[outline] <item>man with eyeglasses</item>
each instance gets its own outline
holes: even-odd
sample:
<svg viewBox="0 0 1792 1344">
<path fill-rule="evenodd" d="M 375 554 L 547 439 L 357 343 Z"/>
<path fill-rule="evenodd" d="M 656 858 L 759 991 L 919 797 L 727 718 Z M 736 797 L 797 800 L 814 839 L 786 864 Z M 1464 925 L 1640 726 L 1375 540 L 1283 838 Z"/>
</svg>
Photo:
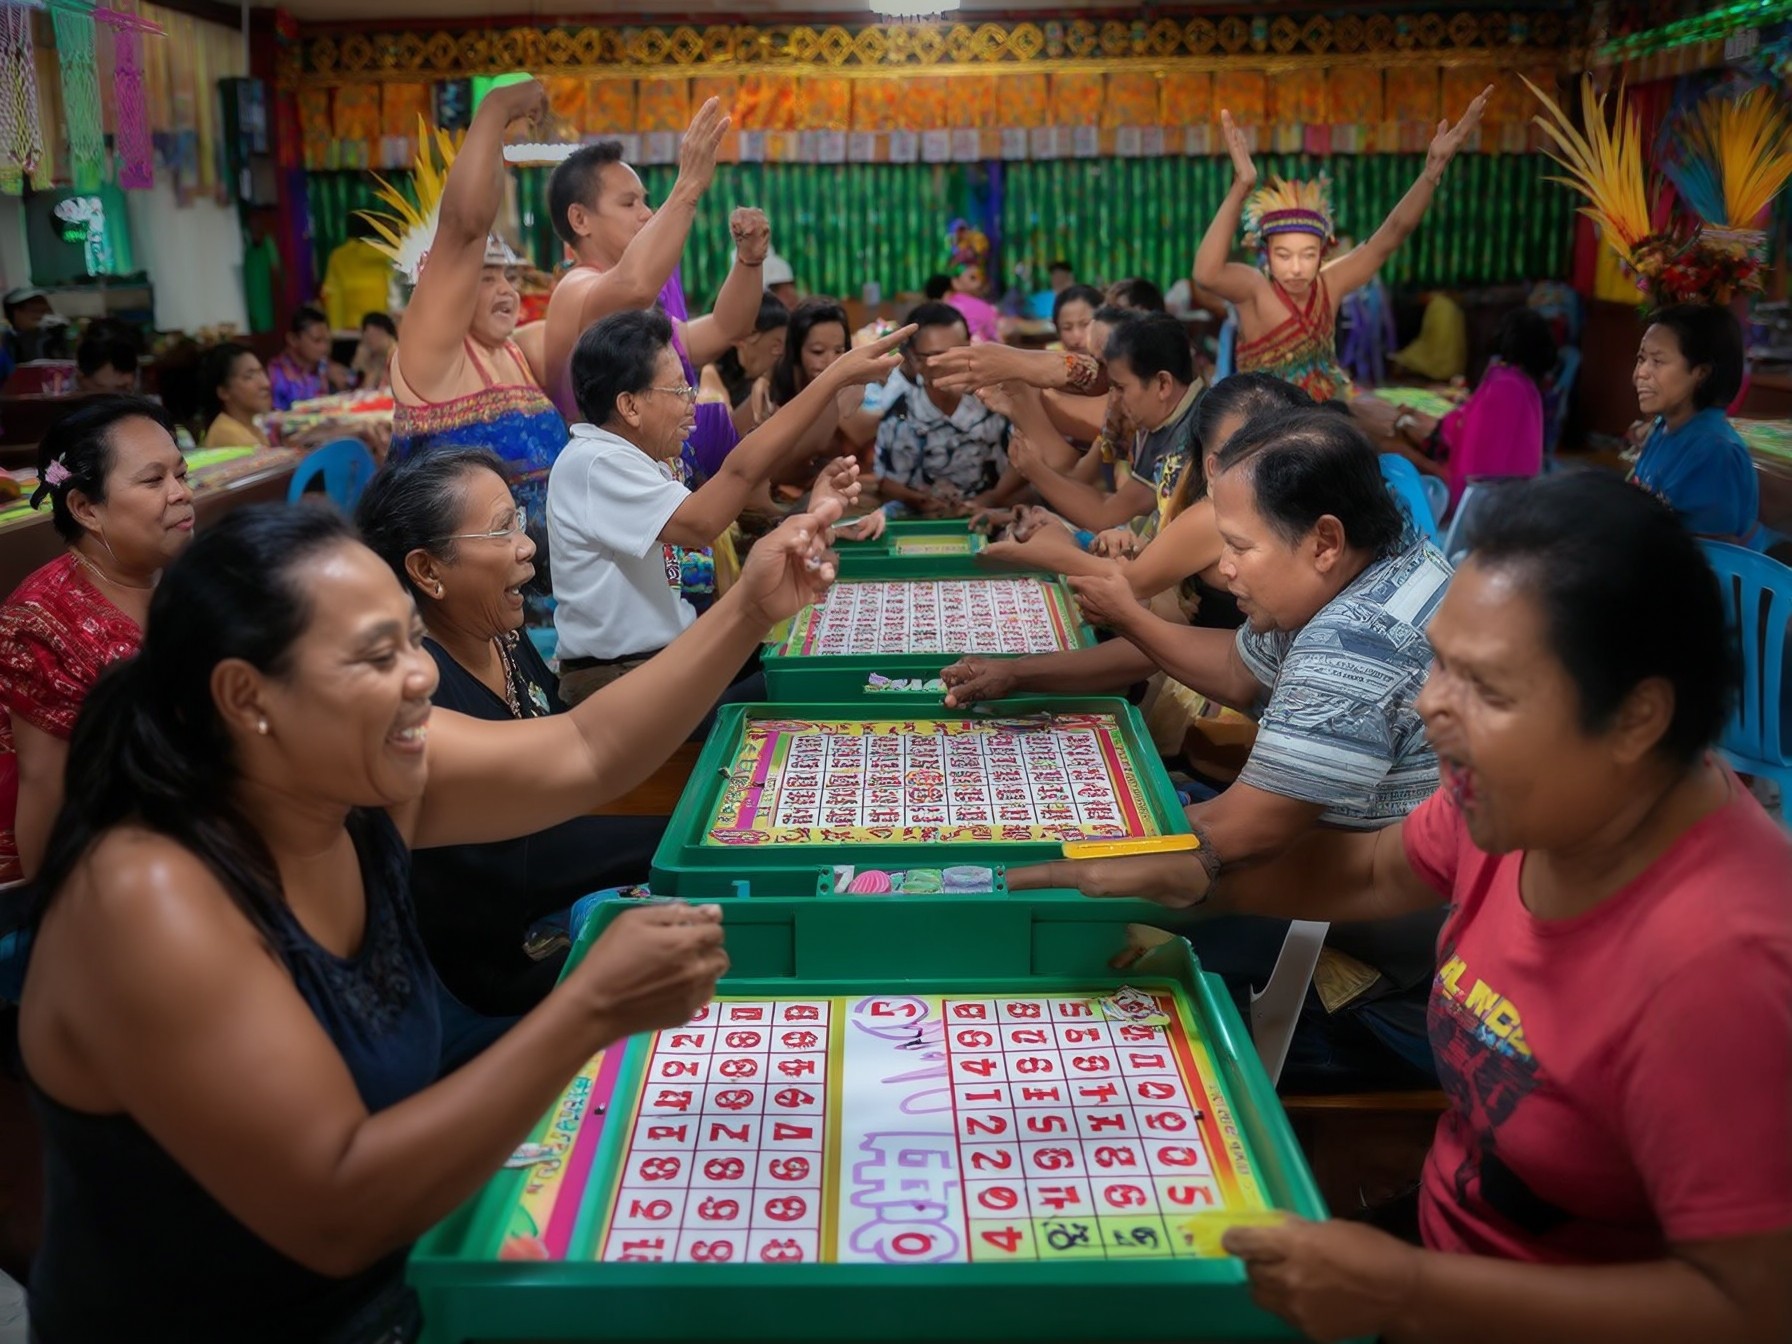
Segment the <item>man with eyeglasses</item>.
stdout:
<svg viewBox="0 0 1792 1344">
<path fill-rule="evenodd" d="M 695 609 L 682 595 L 676 548 L 697 549 L 711 545 L 735 521 L 753 493 L 802 450 L 803 433 L 843 389 L 884 378 L 898 362 L 890 352 L 913 329 L 907 328 L 846 354 L 739 444 L 710 479 L 693 490 L 682 484 L 670 466 L 690 432 L 695 396 L 674 347 L 672 322 L 658 310 L 615 313 L 583 334 L 573 356 L 573 374 L 584 422 L 576 424 L 548 479 L 547 525 L 555 562 L 556 625 L 561 661 L 560 696 L 572 706 L 666 647 L 695 618 Z M 816 486 L 816 498 L 834 492 L 847 504 L 858 495 L 856 462 L 839 458 Z M 736 699 L 754 692 L 747 684 L 729 692 Z"/>
</svg>

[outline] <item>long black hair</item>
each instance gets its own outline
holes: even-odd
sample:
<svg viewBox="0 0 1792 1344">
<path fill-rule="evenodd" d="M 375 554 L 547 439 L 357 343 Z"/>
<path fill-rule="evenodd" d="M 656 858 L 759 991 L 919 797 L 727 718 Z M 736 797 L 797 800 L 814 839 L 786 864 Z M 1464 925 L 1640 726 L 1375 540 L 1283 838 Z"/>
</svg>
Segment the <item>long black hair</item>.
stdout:
<svg viewBox="0 0 1792 1344">
<path fill-rule="evenodd" d="M 100 396 L 84 401 L 54 422 L 38 445 L 38 484 L 29 501 L 34 509 L 47 497 L 52 505 L 52 525 L 65 541 L 73 542 L 82 536 L 84 529 L 66 503 L 70 492 L 78 490 L 95 505 L 106 502 L 105 480 L 113 465 L 112 433 L 122 421 L 137 418 L 150 419 L 172 435 L 172 423 L 160 404 L 139 396 L 121 394 Z"/>
<path fill-rule="evenodd" d="M 286 670 L 293 646 L 312 620 L 312 601 L 298 575 L 314 554 L 357 540 L 350 524 L 332 509 L 271 504 L 242 507 L 200 532 L 164 575 L 151 600 L 143 643 L 137 655 L 113 665 L 102 675 L 83 705 L 70 745 L 65 792 L 36 889 L 35 920 L 39 918 L 80 861 L 110 828 L 132 822 L 171 838 L 204 862 L 252 924 L 266 936 L 274 936 L 281 899 L 277 870 L 264 841 L 236 808 L 238 769 L 232 741 L 212 696 L 212 672 L 223 660 L 240 659 L 274 676 Z"/>
<path fill-rule="evenodd" d="M 418 604 L 434 599 L 417 587 L 406 567 L 408 554 L 421 548 L 446 559 L 456 543 L 445 540 L 454 532 L 464 503 L 463 481 L 469 472 L 484 469 L 509 482 L 511 469 L 494 451 L 481 447 L 439 448 L 388 464 L 372 479 L 356 507 L 356 521 L 363 540 L 392 570 Z"/>
<path fill-rule="evenodd" d="M 851 330 L 845 310 L 836 300 L 824 297 L 811 297 L 800 302 L 790 314 L 789 329 L 783 356 L 772 372 L 770 386 L 772 402 L 781 407 L 793 400 L 800 390 L 797 380 L 801 372 L 803 347 L 814 328 L 827 323 L 839 323 L 850 344 Z"/>
</svg>

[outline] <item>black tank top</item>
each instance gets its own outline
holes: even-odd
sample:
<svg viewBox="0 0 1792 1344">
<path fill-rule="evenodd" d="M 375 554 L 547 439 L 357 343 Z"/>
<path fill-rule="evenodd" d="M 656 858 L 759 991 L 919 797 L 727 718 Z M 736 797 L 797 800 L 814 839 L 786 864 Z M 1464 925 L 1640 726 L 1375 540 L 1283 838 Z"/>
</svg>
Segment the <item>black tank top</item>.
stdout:
<svg viewBox="0 0 1792 1344">
<path fill-rule="evenodd" d="M 259 1344 L 365 1344 L 414 1338 L 418 1323 L 416 1304 L 403 1285 L 404 1249 L 350 1278 L 317 1274 L 278 1252 L 224 1209 L 128 1115 L 76 1112 L 31 1085 L 43 1136 L 46 1170 L 45 1243 L 33 1266 L 28 1300 L 34 1340 L 47 1344 L 255 1341 Z M 408 853 L 384 811 L 353 813 L 349 825 L 360 862 L 367 903 L 366 932 L 357 955 L 341 959 L 315 943 L 281 905 L 274 949 L 340 1053 L 370 1112 L 388 1107 L 431 1084 L 437 1073 L 442 1033 L 434 978 L 415 928 L 408 895 Z"/>
</svg>

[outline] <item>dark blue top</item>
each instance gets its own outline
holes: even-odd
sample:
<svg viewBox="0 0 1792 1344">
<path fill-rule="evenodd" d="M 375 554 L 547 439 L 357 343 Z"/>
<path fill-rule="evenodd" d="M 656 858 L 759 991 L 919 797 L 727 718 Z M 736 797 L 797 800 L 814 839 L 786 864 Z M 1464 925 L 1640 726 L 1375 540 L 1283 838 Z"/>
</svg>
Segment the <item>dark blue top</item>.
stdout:
<svg viewBox="0 0 1792 1344">
<path fill-rule="evenodd" d="M 46 1227 L 43 1247 L 33 1266 L 28 1300 L 34 1337 L 43 1344 L 130 1340 L 135 1344 L 240 1340 L 268 1344 L 361 1344 L 414 1337 L 416 1306 L 403 1284 L 403 1248 L 355 1276 L 337 1279 L 313 1272 L 275 1250 L 218 1203 L 130 1115 L 80 1113 L 31 1086 L 43 1136 L 46 1177 Z M 362 947 L 353 957 L 339 958 L 310 939 L 283 903 L 276 908 L 272 946 L 344 1060 L 370 1112 L 404 1100 L 435 1081 L 441 1047 L 441 1026 L 434 978 L 417 935 L 408 892 L 408 854 L 393 823 L 383 810 L 352 813 L 348 824 L 360 861 L 368 911 Z"/>
<path fill-rule="evenodd" d="M 1677 429 L 1671 431 L 1659 417 L 1646 441 L 1635 467 L 1634 480 L 1675 510 L 1690 531 L 1699 536 L 1748 545 L 1758 523 L 1760 510 L 1758 477 L 1748 450 L 1720 407 L 1710 407 L 1698 412 Z"/>
</svg>

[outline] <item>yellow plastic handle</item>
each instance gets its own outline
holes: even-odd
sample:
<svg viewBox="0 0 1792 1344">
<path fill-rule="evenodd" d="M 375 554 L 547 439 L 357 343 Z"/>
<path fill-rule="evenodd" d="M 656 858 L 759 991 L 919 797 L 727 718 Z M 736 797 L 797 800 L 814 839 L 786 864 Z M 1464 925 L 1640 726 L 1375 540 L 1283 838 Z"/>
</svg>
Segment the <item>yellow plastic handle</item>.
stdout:
<svg viewBox="0 0 1792 1344">
<path fill-rule="evenodd" d="M 1074 860 L 1108 858 L 1134 855 L 1193 851 L 1199 848 L 1199 840 L 1195 835 L 1186 833 L 1151 837 L 1141 837 L 1121 840 L 1071 841 L 1063 843 L 1062 851 L 1065 858 Z"/>
</svg>

